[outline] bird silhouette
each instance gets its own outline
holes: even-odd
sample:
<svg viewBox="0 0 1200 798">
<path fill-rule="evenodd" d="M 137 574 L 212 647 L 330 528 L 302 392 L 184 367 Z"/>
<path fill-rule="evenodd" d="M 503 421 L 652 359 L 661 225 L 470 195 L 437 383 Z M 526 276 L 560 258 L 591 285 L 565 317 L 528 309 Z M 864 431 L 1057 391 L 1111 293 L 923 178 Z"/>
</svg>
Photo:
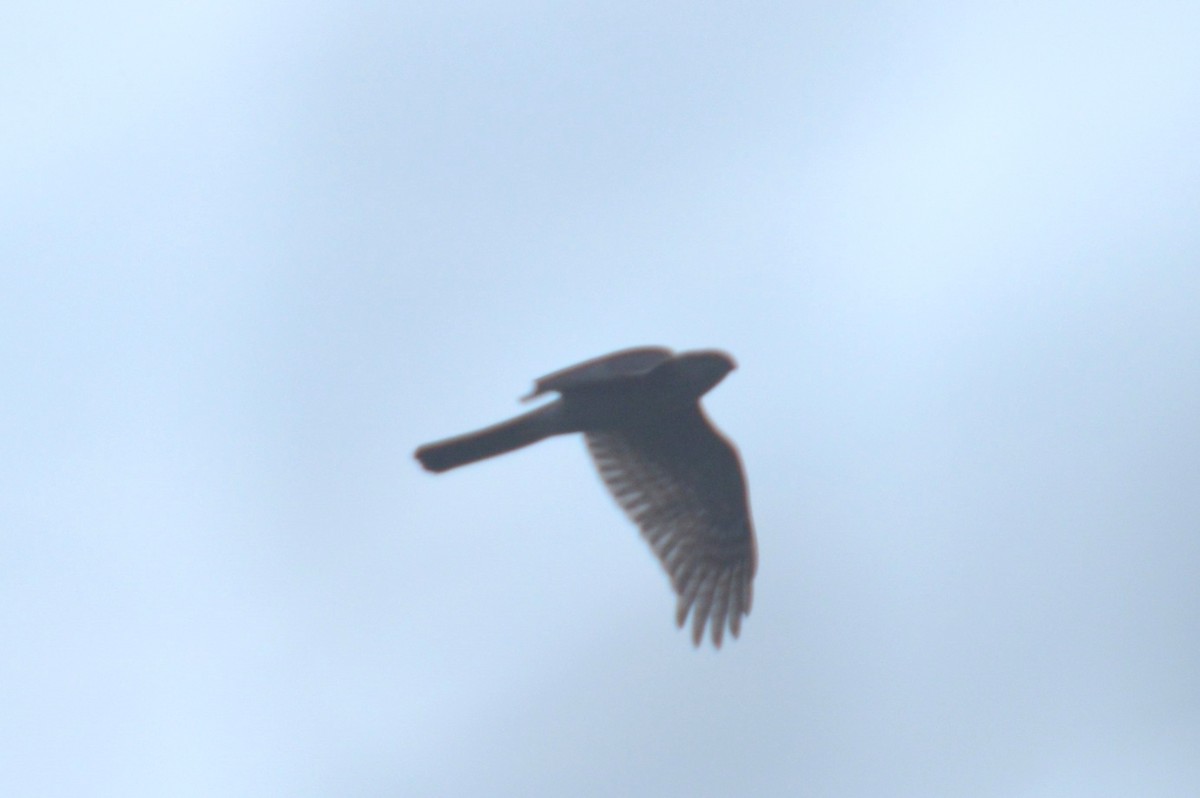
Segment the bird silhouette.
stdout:
<svg viewBox="0 0 1200 798">
<path fill-rule="evenodd" d="M 709 624 L 713 644 L 719 648 L 727 625 L 734 638 L 739 634 L 742 617 L 750 612 L 757 554 L 742 467 L 735 447 L 708 421 L 698 401 L 736 367 L 731 357 L 716 350 L 675 353 L 659 346 L 624 350 L 580 363 L 538 379 L 525 402 L 554 391 L 559 398 L 512 419 L 478 431 L 421 446 L 414 455 L 427 470 L 439 473 L 521 448 L 557 434 L 582 433 L 603 482 L 659 558 L 677 595 L 676 623 L 682 628 L 690 612 L 693 643 L 699 645 Z"/>
</svg>

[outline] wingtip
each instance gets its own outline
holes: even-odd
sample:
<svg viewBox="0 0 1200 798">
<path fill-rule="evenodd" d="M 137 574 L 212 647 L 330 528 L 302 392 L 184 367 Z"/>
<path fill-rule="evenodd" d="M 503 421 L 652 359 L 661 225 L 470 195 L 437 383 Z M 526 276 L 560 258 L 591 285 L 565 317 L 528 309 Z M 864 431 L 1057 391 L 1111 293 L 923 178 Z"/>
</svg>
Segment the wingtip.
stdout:
<svg viewBox="0 0 1200 798">
<path fill-rule="evenodd" d="M 422 467 L 426 472 L 437 474 L 448 470 L 448 467 L 441 463 L 438 457 L 436 448 L 428 446 L 423 446 L 413 451 L 413 457 Z"/>
</svg>

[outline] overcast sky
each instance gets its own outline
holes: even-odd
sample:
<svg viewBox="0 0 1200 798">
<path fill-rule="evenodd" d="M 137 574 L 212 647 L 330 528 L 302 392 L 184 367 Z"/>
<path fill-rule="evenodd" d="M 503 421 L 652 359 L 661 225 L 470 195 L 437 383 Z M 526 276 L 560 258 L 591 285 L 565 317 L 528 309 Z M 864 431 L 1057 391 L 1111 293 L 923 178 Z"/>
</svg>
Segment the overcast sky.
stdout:
<svg viewBox="0 0 1200 798">
<path fill-rule="evenodd" d="M 0 25 L 0 639 L 0 794 L 19 796 L 773 796 L 1034 798 L 1200 796 L 1200 10 L 1193 2 L 1095 3 L 333 3 L 16 3 Z M 741 447 L 761 551 L 754 607 L 738 641 L 697 650 L 673 624 L 674 600 L 662 570 L 601 485 L 578 438 L 563 438 L 440 477 L 423 473 L 410 456 L 417 445 L 515 414 L 534 377 L 618 348 L 645 344 L 728 350 L 740 365 L 705 401 L 711 417 Z"/>
</svg>

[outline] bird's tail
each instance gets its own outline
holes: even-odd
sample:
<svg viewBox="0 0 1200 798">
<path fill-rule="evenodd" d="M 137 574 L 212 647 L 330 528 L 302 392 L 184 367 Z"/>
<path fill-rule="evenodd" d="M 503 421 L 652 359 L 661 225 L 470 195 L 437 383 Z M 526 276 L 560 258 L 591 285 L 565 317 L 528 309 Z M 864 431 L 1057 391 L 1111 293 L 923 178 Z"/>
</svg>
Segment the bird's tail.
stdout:
<svg viewBox="0 0 1200 798">
<path fill-rule="evenodd" d="M 425 469 L 438 473 L 512 451 L 532 444 L 551 436 L 568 431 L 563 424 L 562 404 L 561 399 L 502 423 L 470 433 L 421 446 L 414 454 Z"/>
</svg>

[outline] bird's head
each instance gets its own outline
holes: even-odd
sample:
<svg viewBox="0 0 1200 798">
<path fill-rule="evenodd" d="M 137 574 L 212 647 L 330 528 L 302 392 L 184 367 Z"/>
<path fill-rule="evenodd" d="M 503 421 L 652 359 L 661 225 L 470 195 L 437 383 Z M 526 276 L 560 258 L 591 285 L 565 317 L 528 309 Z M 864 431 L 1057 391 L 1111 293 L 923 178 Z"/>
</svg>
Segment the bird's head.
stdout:
<svg viewBox="0 0 1200 798">
<path fill-rule="evenodd" d="M 713 388 L 731 371 L 736 368 L 736 364 L 730 356 L 717 350 L 700 350 L 678 354 L 673 360 L 672 363 L 688 392 L 699 398 Z"/>
</svg>

